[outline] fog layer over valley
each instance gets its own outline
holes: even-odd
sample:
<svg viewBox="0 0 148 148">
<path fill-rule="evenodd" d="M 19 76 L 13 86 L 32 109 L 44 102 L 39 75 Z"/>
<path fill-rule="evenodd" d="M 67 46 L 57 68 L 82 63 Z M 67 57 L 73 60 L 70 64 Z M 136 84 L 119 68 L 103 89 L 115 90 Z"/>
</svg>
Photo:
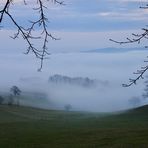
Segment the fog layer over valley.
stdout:
<svg viewBox="0 0 148 148">
<path fill-rule="evenodd" d="M 142 95 L 144 87 L 144 80 L 139 81 L 137 85 L 132 86 L 128 88 L 122 87 L 122 83 L 127 83 L 130 77 L 135 77 L 132 73 L 142 66 L 144 66 L 143 60 L 145 59 L 148 52 L 144 51 L 129 51 L 131 52 L 117 53 L 86 53 L 66 53 L 52 54 L 49 60 L 45 60 L 44 67 L 42 72 L 37 72 L 37 68 L 38 64 L 34 58 L 22 54 L 16 55 L 0 54 L 0 63 L 1 73 L 0 82 L 1 94 L 9 94 L 10 86 L 17 85 L 21 89 L 22 93 L 20 97 L 20 104 L 24 105 L 28 105 L 37 107 L 53 109 L 65 109 L 65 105 L 71 105 L 71 110 L 82 111 L 92 111 L 101 112 L 116 111 L 126 109 L 133 107 L 129 100 L 134 97 L 138 97 L 140 101 L 138 105 L 146 104 L 147 100 L 142 98 Z"/>
</svg>

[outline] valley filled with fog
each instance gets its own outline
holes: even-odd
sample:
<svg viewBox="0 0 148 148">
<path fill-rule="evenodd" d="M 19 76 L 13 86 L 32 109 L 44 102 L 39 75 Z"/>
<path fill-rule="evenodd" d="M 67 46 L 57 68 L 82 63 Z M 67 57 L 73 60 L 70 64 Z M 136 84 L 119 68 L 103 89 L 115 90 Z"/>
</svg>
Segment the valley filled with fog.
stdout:
<svg viewBox="0 0 148 148">
<path fill-rule="evenodd" d="M 103 53 L 95 52 L 82 52 L 64 53 L 60 53 L 52 54 L 48 59 L 44 61 L 44 66 L 42 72 L 37 72 L 37 67 L 39 66 L 39 62 L 31 56 L 26 56 L 22 54 L 8 54 L 4 53 L 0 55 L 0 61 L 1 73 L 0 80 L 1 94 L 9 94 L 11 86 L 16 85 L 21 89 L 22 93 L 20 97 L 20 104 L 23 105 L 52 109 L 57 109 L 64 110 L 66 105 L 71 105 L 71 110 L 78 111 L 83 111 L 106 112 L 122 110 L 130 108 L 135 107 L 130 100 L 135 97 L 139 99 L 139 103 L 135 105 L 141 105 L 146 104 L 148 100 L 141 98 L 144 91 L 144 83 L 145 79 L 138 81 L 138 84 L 127 88 L 121 86 L 124 83 L 128 83 L 129 78 L 136 77 L 133 74 L 136 70 L 145 65 L 144 61 L 148 52 L 143 50 L 132 50 L 134 51 L 118 52 L 111 53 L 109 52 Z"/>
</svg>

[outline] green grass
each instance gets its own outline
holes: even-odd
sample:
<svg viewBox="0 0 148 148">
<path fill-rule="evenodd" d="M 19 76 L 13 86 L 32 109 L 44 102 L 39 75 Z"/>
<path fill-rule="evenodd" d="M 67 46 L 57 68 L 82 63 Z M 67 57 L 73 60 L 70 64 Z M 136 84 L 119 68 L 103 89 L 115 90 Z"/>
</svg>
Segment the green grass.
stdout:
<svg viewBox="0 0 148 148">
<path fill-rule="evenodd" d="M 36 109 L 27 107 L 22 107 L 10 106 L 12 107 L 4 106 L 0 106 L 0 148 L 148 148 L 148 106 L 143 106 L 143 107 L 128 111 L 124 113 L 108 115 L 107 114 L 91 113 L 71 112 L 57 111 Z"/>
</svg>

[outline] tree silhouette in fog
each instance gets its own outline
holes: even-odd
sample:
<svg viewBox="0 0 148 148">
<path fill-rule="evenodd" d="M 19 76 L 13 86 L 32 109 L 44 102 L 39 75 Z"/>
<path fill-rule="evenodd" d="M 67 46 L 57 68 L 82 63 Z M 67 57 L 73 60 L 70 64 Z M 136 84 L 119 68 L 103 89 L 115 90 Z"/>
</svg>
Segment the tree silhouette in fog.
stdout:
<svg viewBox="0 0 148 148">
<path fill-rule="evenodd" d="M 50 0 L 31 0 L 31 2 L 27 2 L 26 0 L 22 0 L 24 4 L 25 5 L 26 5 L 32 2 L 32 1 L 37 3 L 36 4 L 33 9 L 35 11 L 38 13 L 38 19 L 34 21 L 34 20 L 29 21 L 31 25 L 26 28 L 25 26 L 21 26 L 17 20 L 14 17 L 10 10 L 11 6 L 14 5 L 15 0 L 6 0 L 3 2 L 1 2 L 2 8 L 0 8 L 0 25 L 5 20 L 4 18 L 8 17 L 11 21 L 14 26 L 16 27 L 17 31 L 12 38 L 15 39 L 21 36 L 26 42 L 28 46 L 28 47 L 26 50 L 25 54 L 33 53 L 36 57 L 36 58 L 40 59 L 41 63 L 39 69 L 38 69 L 40 72 L 43 66 L 43 61 L 49 54 L 48 50 L 47 45 L 49 38 L 53 39 L 54 40 L 59 40 L 59 39 L 55 37 L 50 33 L 49 34 L 47 25 L 48 23 L 48 19 L 46 16 L 45 11 L 47 8 L 45 2 L 49 2 Z M 42 48 L 43 49 L 38 49 L 33 43 L 34 38 L 35 40 L 39 39 L 43 41 Z M 39 30 L 41 30 L 41 34 L 39 36 L 35 36 L 34 33 L 36 27 L 39 27 L 38 31 Z M 64 2 L 62 1 L 55 0 L 51 0 L 51 2 L 56 3 L 54 4 L 64 5 Z"/>
<path fill-rule="evenodd" d="M 12 91 L 13 96 L 17 97 L 17 104 L 19 107 L 19 97 L 17 96 L 20 96 L 21 92 L 21 90 L 16 86 L 12 86 L 10 89 L 11 93 Z"/>
</svg>

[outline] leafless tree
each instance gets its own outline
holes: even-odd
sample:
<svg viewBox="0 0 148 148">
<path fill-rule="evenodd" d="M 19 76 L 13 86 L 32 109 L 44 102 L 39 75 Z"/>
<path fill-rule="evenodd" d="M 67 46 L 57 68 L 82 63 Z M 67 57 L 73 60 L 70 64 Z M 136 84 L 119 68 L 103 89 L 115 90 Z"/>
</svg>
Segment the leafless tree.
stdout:
<svg viewBox="0 0 148 148">
<path fill-rule="evenodd" d="M 48 32 L 48 28 L 47 26 L 48 22 L 48 18 L 47 18 L 44 10 L 48 8 L 45 6 L 45 2 L 47 2 L 51 1 L 56 4 L 63 5 L 64 5 L 64 3 L 63 1 L 53 0 L 33 0 L 31 1 L 35 1 L 37 5 L 33 10 L 37 12 L 39 17 L 38 18 L 38 19 L 34 21 L 32 19 L 30 22 L 30 26 L 26 27 L 20 25 L 17 21 L 13 15 L 10 11 L 11 5 L 13 5 L 15 1 L 16 0 L 6 0 L 1 4 L 3 4 L 1 9 L 0 7 L 0 25 L 3 22 L 5 17 L 7 16 L 15 26 L 17 30 L 17 31 L 12 38 L 15 39 L 21 36 L 26 42 L 28 46 L 26 51 L 25 54 L 28 54 L 32 52 L 36 57 L 36 58 L 40 59 L 41 63 L 39 69 L 38 69 L 40 72 L 43 66 L 43 61 L 49 54 L 48 50 L 47 45 L 49 38 L 53 39 L 54 40 L 58 40 L 60 39 L 55 37 L 50 33 Z M 35 39 L 39 39 L 43 41 L 42 48 L 43 49 L 38 49 L 33 43 L 34 38 Z M 33 32 L 38 25 L 42 31 L 40 35 L 39 36 L 35 36 Z M 22 0 L 24 4 L 25 5 L 29 5 L 26 0 Z"/>
<path fill-rule="evenodd" d="M 21 92 L 21 90 L 16 86 L 12 86 L 10 89 L 10 93 L 11 91 L 13 95 L 12 98 L 13 96 L 17 97 L 17 104 L 19 107 L 19 98 L 16 96 L 20 96 Z"/>
<path fill-rule="evenodd" d="M 144 27 L 146 28 L 142 28 L 142 32 L 137 34 L 136 33 L 132 33 L 131 38 L 126 38 L 126 40 L 124 41 L 119 41 L 111 39 L 110 40 L 110 41 L 120 44 L 120 45 L 125 44 L 136 43 L 140 44 L 142 40 L 147 40 L 148 38 L 148 26 Z M 133 73 L 137 75 L 136 78 L 131 78 L 129 79 L 129 83 L 127 84 L 122 84 L 124 87 L 128 87 L 134 84 L 136 84 L 139 79 L 143 79 L 144 77 L 143 78 L 144 73 L 148 70 L 148 64 L 145 65 L 147 66 L 142 66 L 140 69 Z M 139 7 L 142 9 L 148 9 L 148 4 L 145 6 Z M 143 61 L 146 63 L 148 63 L 148 60 Z M 148 46 L 145 46 L 145 48 L 148 48 Z"/>
</svg>

